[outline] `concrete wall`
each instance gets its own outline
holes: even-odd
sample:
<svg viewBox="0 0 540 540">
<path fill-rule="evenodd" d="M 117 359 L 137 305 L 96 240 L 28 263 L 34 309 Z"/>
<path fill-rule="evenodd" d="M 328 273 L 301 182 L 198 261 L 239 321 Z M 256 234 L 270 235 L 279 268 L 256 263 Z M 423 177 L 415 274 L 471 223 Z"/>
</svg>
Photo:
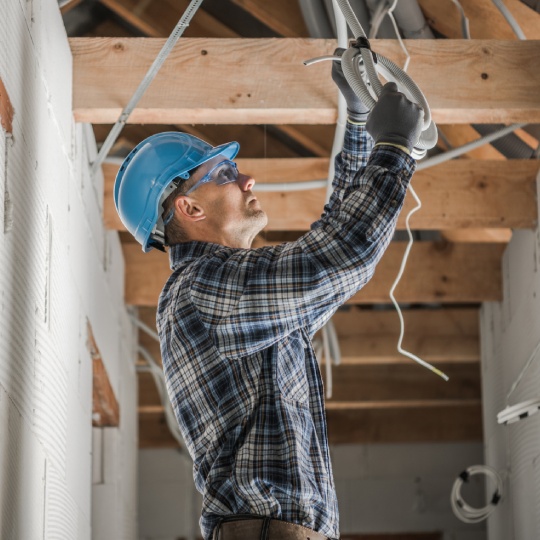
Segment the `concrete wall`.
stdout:
<svg viewBox="0 0 540 540">
<path fill-rule="evenodd" d="M 483 459 L 483 444 L 465 444 L 339 445 L 331 449 L 340 513 L 341 533 L 376 533 L 442 531 L 444 540 L 486 540 L 485 525 L 464 525 L 452 513 L 449 500 L 451 487 L 457 475 L 469 465 L 481 463 Z M 194 539 L 196 533 L 200 534 L 196 525 L 200 514 L 201 499 L 192 492 L 193 483 L 190 464 L 176 450 L 157 449 L 139 451 L 139 531 L 141 540 L 175 540 L 179 538 Z M 482 482 L 474 478 L 463 494 L 467 501 L 476 506 L 481 506 L 483 489 Z"/>
<path fill-rule="evenodd" d="M 486 463 L 496 468 L 505 478 L 505 497 L 500 506 L 488 520 L 488 540 L 535 540 L 540 538 L 540 414 L 507 426 L 497 425 L 496 415 L 508 405 L 513 405 L 529 399 L 540 398 L 540 354 L 536 355 L 518 387 L 507 401 L 507 395 L 516 379 L 525 366 L 540 340 L 540 229 L 533 231 L 515 231 L 503 258 L 504 302 L 484 304 L 481 313 L 482 356 L 482 369 Z"/>
<path fill-rule="evenodd" d="M 92 503 L 94 499 L 94 538 L 134 538 L 136 534 L 136 385 L 134 364 L 136 336 L 123 303 L 123 259 L 117 234 L 104 231 L 101 217 L 103 178 L 90 179 L 88 163 L 96 149 L 90 129 L 74 124 L 71 109 L 72 58 L 56 0 L 1 0 L 0 5 L 0 75 L 14 108 L 12 135 L 0 129 L 0 536 L 1 540 L 57 538 L 83 540 L 91 537 Z M 121 427 L 106 434 L 101 455 L 101 464 L 117 463 L 114 473 L 100 475 L 92 490 L 92 363 L 86 344 L 86 320 L 90 322 L 120 406 Z"/>
</svg>

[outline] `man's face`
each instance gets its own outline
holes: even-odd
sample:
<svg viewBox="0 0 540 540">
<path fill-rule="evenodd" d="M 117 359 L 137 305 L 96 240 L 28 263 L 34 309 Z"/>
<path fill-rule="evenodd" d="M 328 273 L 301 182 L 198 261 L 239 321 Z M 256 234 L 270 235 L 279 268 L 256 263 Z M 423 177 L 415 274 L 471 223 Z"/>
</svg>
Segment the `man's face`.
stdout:
<svg viewBox="0 0 540 540">
<path fill-rule="evenodd" d="M 267 217 L 258 200 L 252 192 L 255 181 L 252 177 L 239 172 L 237 181 L 221 185 L 212 182 L 204 183 L 188 195 L 197 201 L 201 205 L 205 212 L 207 224 L 231 238 L 245 244 L 248 239 L 250 244 L 253 239 L 267 224 Z M 192 176 L 193 183 L 197 182 L 218 164 L 225 160 L 225 156 L 220 155 L 203 164 Z"/>
</svg>

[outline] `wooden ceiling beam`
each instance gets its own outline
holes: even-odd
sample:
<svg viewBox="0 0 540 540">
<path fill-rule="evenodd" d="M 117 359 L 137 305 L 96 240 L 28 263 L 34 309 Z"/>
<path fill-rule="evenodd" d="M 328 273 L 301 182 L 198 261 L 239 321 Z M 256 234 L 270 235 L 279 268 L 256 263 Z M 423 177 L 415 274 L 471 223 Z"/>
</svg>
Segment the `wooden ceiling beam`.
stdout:
<svg viewBox="0 0 540 540">
<path fill-rule="evenodd" d="M 168 37 L 176 24 L 189 4 L 189 0 L 159 0 L 159 2 L 147 2 L 139 0 L 98 0 L 104 5 L 134 28 L 146 36 L 155 38 Z M 238 37 L 238 34 L 202 8 L 200 8 L 184 33 L 184 37 Z"/>
<path fill-rule="evenodd" d="M 323 63 L 304 68 L 301 62 L 307 58 L 332 53 L 336 41 L 294 38 L 276 39 L 194 39 L 184 38 L 178 45 L 129 119 L 131 123 L 328 124 L 336 122 L 336 93 L 328 65 Z M 411 60 L 409 74 L 423 90 L 431 106 L 434 119 L 439 123 L 481 123 L 540 122 L 540 41 L 439 40 L 407 40 Z M 115 121 L 164 43 L 162 39 L 120 38 L 72 38 L 74 94 L 73 105 L 76 122 L 111 123 Z M 403 54 L 395 40 L 379 40 L 373 48 L 400 63 Z"/>
<path fill-rule="evenodd" d="M 472 228 L 474 229 L 452 229 L 441 231 L 442 238 L 450 242 L 490 243 L 501 243 L 505 244 L 509 243 L 512 237 L 512 229 L 503 228 L 499 229 L 490 228 L 478 229 Z"/>
<path fill-rule="evenodd" d="M 346 444 L 436 442 L 482 441 L 482 413 L 481 404 L 479 400 L 462 404 L 458 402 L 452 405 L 408 407 L 356 409 L 327 409 L 328 436 L 330 444 Z"/>
<path fill-rule="evenodd" d="M 406 303 L 479 303 L 485 301 L 500 301 L 502 297 L 501 282 L 501 257 L 505 246 L 500 244 L 453 244 L 426 242 L 417 242 L 411 252 L 406 271 L 396 293 L 398 301 Z M 159 295 L 170 274 L 168 255 L 155 250 L 145 254 L 138 243 L 125 243 L 123 247 L 126 272 L 125 300 L 127 304 L 143 306 L 156 306 Z M 358 293 L 348 303 L 355 304 L 390 303 L 388 293 L 395 278 L 402 260 L 406 244 L 402 242 L 392 242 L 377 268 L 374 278 Z"/>
<path fill-rule="evenodd" d="M 232 0 L 232 2 L 245 10 L 275 32 L 285 37 L 308 37 L 309 34 L 305 24 L 301 10 L 297 1 L 283 0 Z"/>
<path fill-rule="evenodd" d="M 449 308 L 445 309 L 404 309 L 403 313 L 406 329 L 403 347 L 431 363 L 438 364 L 476 363 L 480 362 L 479 337 L 479 314 L 477 308 Z M 399 335 L 399 319 L 394 309 L 367 309 L 349 305 L 346 309 L 338 310 L 332 318 L 339 338 L 342 365 L 399 364 L 411 364 L 411 360 L 399 354 L 396 348 Z M 144 332 L 139 330 L 139 344 L 146 348 L 159 363 L 161 361 L 159 343 Z M 138 316 L 146 324 L 155 330 L 156 307 L 140 307 Z"/>
<path fill-rule="evenodd" d="M 461 124 L 447 124 L 438 126 L 444 137 L 440 137 L 438 143 L 444 147 L 444 150 L 449 150 L 456 147 L 462 146 L 480 138 L 481 136 L 471 125 Z M 469 159 L 499 161 L 506 161 L 506 157 L 490 144 L 486 143 L 460 156 L 460 159 Z M 448 140 L 449 146 L 444 143 L 444 139 Z"/>
<path fill-rule="evenodd" d="M 430 230 L 472 228 L 535 228 L 537 221 L 536 186 L 538 163 L 533 160 L 491 161 L 455 160 L 415 173 L 413 184 L 423 204 L 422 208 L 411 220 L 411 227 L 418 230 Z M 325 189 L 290 192 L 258 192 L 256 185 L 254 190 L 269 218 L 268 231 L 306 231 L 320 216 L 325 202 Z M 240 170 L 262 183 L 289 182 L 323 179 L 327 176 L 328 160 L 323 158 L 297 158 L 277 159 L 237 159 Z M 105 178 L 104 222 L 107 228 L 115 230 L 125 230 L 115 208 L 112 194 L 118 166 L 106 163 L 103 167 Z M 398 222 L 398 229 L 404 229 L 406 213 L 416 204 L 409 193 Z"/>
<path fill-rule="evenodd" d="M 398 443 L 483 441 L 481 400 L 453 401 L 449 403 L 441 400 L 435 404 L 425 403 L 410 403 L 411 406 L 405 406 L 401 403 L 381 403 L 379 407 L 373 407 L 374 403 L 365 409 L 357 406 L 353 408 L 327 408 L 328 435 L 330 444 L 351 444 Z M 139 448 L 159 447 L 179 447 L 178 443 L 169 433 L 163 411 L 157 408 L 139 414 Z"/>
<path fill-rule="evenodd" d="M 471 38 L 476 39 L 516 39 L 515 34 L 501 13 L 496 7 L 491 0 L 459 0 L 469 21 Z M 463 38 L 461 27 L 461 17 L 457 7 L 451 0 L 419 0 L 419 4 L 431 27 L 446 37 L 453 39 Z M 527 39 L 536 40 L 540 39 L 540 14 L 529 7 L 519 0 L 505 0 L 504 3 L 522 29 Z"/>
<path fill-rule="evenodd" d="M 409 406 L 419 407 L 422 403 L 428 407 L 440 405 L 441 401 L 448 405 L 463 400 L 481 400 L 480 367 L 479 363 L 452 364 L 441 364 L 441 368 L 451 379 L 447 382 L 438 377 L 428 370 L 411 361 L 407 364 L 393 365 L 376 364 L 332 366 L 333 397 L 325 402 L 327 409 L 369 408 L 372 403 L 373 408 Z M 161 402 L 151 375 L 147 373 L 139 373 L 139 407 L 160 406 Z"/>
</svg>

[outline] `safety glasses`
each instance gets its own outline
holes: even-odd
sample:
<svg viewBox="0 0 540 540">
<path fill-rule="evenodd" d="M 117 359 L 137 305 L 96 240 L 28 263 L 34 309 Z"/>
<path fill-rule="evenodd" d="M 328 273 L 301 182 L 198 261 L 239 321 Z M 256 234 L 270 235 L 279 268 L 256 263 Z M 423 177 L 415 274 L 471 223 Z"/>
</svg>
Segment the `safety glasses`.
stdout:
<svg viewBox="0 0 540 540">
<path fill-rule="evenodd" d="M 220 186 L 228 183 L 236 182 L 238 178 L 238 170 L 235 162 L 228 160 L 224 160 L 211 169 L 207 174 L 193 185 L 184 195 L 188 195 L 203 184 L 213 182 Z"/>
</svg>

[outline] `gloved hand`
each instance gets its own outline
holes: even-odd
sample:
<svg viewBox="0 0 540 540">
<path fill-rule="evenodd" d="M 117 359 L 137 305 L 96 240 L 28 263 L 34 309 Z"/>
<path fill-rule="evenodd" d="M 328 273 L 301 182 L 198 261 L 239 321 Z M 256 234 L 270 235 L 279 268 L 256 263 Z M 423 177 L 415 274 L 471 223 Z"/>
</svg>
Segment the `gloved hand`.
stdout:
<svg viewBox="0 0 540 540">
<path fill-rule="evenodd" d="M 333 61 L 331 74 L 332 78 L 347 102 L 347 111 L 350 119 L 355 122 L 365 122 L 369 113 L 369 109 L 354 92 L 349 85 L 342 70 L 341 62 L 337 61 Z M 341 48 L 337 48 L 334 52 L 334 55 L 341 57 L 345 49 Z"/>
<path fill-rule="evenodd" d="M 397 86 L 393 81 L 385 84 L 377 102 L 367 119 L 366 128 L 376 143 L 389 143 L 407 148 L 410 153 L 418 141 L 422 131 L 424 114 L 423 109 L 411 101 L 402 93 L 398 91 Z"/>
</svg>

